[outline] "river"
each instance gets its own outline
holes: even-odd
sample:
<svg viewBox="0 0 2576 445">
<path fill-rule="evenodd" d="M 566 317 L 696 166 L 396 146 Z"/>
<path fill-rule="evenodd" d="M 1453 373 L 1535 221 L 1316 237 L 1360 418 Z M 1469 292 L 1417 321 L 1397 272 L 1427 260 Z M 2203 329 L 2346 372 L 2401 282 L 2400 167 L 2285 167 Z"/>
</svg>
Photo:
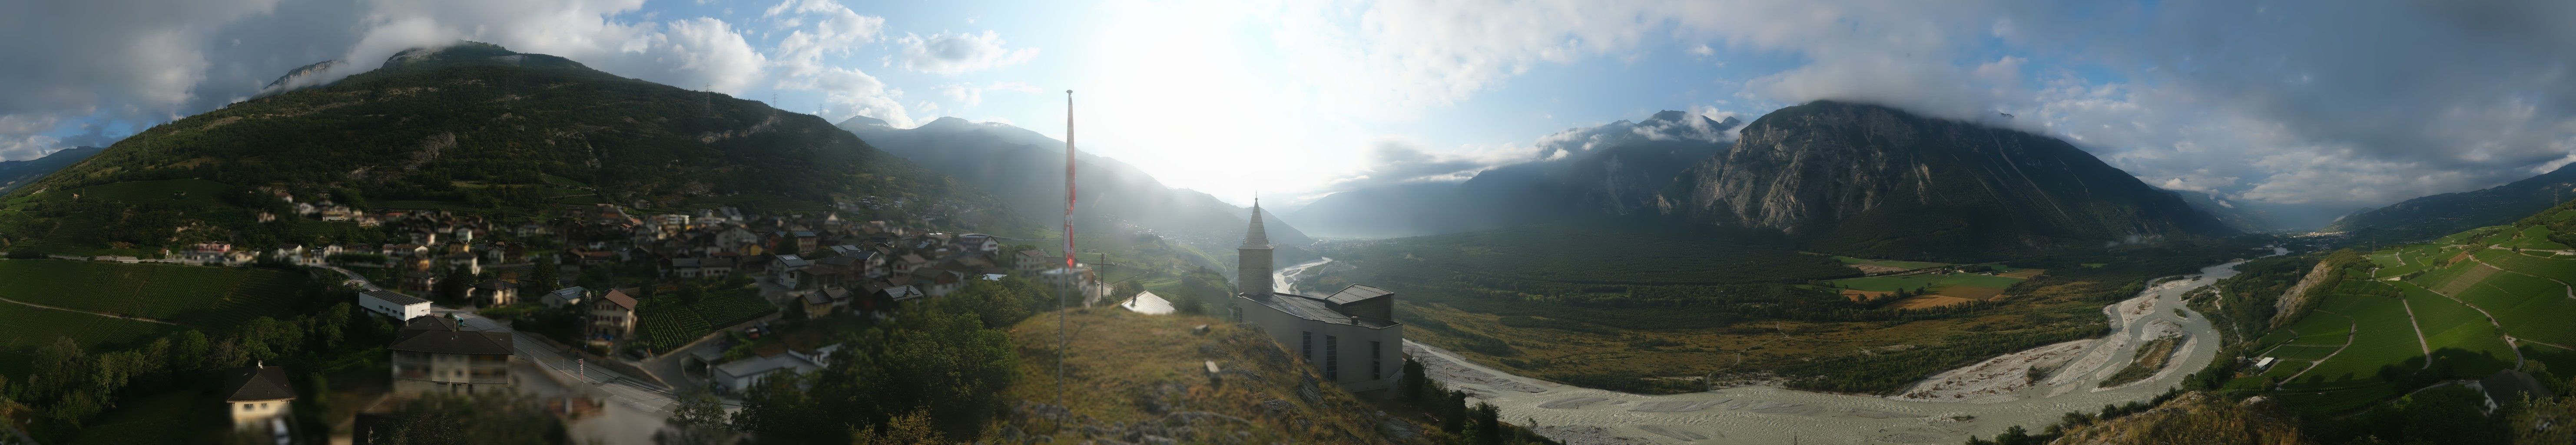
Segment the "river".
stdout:
<svg viewBox="0 0 2576 445">
<path fill-rule="evenodd" d="M 2106 405 L 2148 400 L 2172 388 L 2215 358 L 2219 336 L 2206 318 L 2182 305 L 2182 295 L 2235 274 L 2239 260 L 2205 267 L 2196 275 L 2166 278 L 2134 298 L 2104 307 L 2114 332 L 2102 338 L 2051 345 L 2007 357 L 2047 352 L 2070 357 L 2069 363 L 2045 381 L 1964 399 L 1977 401 L 1922 401 L 1860 395 L 1818 393 L 1767 386 L 1750 386 L 1674 395 L 1641 395 L 1578 387 L 1518 376 L 1467 361 L 1450 352 L 1407 340 L 1407 353 L 1424 362 L 1432 377 L 1500 408 L 1502 420 L 1525 424 L 1535 421 L 1543 434 L 1571 444 L 1685 443 L 1690 444 L 1791 443 L 1957 444 L 1972 436 L 1991 437 L 2016 424 L 2035 431 L 2074 411 L 2097 411 Z M 2171 336 L 2177 326 L 2182 336 L 2175 361 L 2147 380 L 2111 388 L 2096 388 L 2100 380 L 2127 364 L 2138 344 L 2157 335 Z"/>
</svg>

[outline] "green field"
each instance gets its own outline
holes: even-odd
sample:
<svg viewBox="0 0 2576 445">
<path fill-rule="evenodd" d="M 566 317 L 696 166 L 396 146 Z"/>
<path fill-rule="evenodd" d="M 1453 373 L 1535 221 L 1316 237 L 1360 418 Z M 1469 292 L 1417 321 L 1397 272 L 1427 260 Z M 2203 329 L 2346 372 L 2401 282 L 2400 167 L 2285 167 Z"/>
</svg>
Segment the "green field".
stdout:
<svg viewBox="0 0 2576 445">
<path fill-rule="evenodd" d="M 2376 296 L 2335 294 L 2330 296 L 2317 310 L 2349 316 L 2360 327 L 2351 338 L 2351 344 L 2301 377 L 2283 386 L 2292 390 L 2322 390 L 2386 384 L 2375 378 L 2382 366 L 2404 363 L 2410 359 L 2424 359 L 2424 351 L 2421 342 L 2399 299 Z"/>
<path fill-rule="evenodd" d="M 2016 278 L 1961 272 L 1963 273 L 1936 274 L 1926 273 L 1854 278 L 1822 281 L 1829 285 L 1842 288 L 1867 291 L 1890 291 L 1924 289 L 1933 294 L 1950 295 L 1971 298 L 1980 298 L 1993 295 L 2025 280 Z"/>
<path fill-rule="evenodd" d="M 282 317 L 296 313 L 311 286 L 305 274 L 260 268 L 240 268 L 47 260 L 0 260 L 0 297 L 28 303 L 162 320 L 214 331 L 226 330 L 260 316 Z"/>
<path fill-rule="evenodd" d="M 145 396 L 125 403 L 81 430 L 72 443 L 91 444 L 179 444 L 220 443 L 230 438 L 221 433 L 230 431 L 229 418 L 223 414 L 221 398 L 195 390 L 182 390 Z"/>
<path fill-rule="evenodd" d="M 1915 261 L 1889 260 L 1878 260 L 1866 259 L 1844 256 L 1833 256 L 1837 261 L 1847 265 L 1869 265 L 1896 268 L 1909 270 L 1943 266 L 1949 265 L 1946 263 Z"/>
</svg>

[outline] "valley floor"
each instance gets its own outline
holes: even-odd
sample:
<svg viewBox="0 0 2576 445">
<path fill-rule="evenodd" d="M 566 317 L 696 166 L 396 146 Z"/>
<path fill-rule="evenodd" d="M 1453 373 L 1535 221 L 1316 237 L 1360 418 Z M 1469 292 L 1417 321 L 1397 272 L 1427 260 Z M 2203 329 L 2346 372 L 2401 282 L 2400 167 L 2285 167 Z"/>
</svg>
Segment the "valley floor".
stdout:
<svg viewBox="0 0 2576 445">
<path fill-rule="evenodd" d="M 2105 338 L 2057 344 L 1941 374 L 1894 398 L 1808 392 L 1769 386 L 1749 386 L 1675 395 L 1643 395 L 1584 388 L 1520 376 L 1470 361 L 1438 347 L 1407 341 L 1407 353 L 1425 363 L 1431 377 L 1501 408 L 1503 418 L 1537 422 L 1534 429 L 1569 444 L 1618 443 L 1786 443 L 1794 439 L 1822 443 L 1960 443 L 1970 436 L 1991 437 L 2011 426 L 2041 427 L 2069 412 L 2096 410 L 2105 405 L 2153 399 L 2214 359 L 2218 335 L 2205 318 L 2184 308 L 2182 295 L 2235 274 L 2232 262 L 2203 268 L 2200 275 L 2155 285 L 2138 297 L 2104 307 L 2116 330 Z M 2177 335 L 2183 338 L 2171 363 L 2153 376 L 2135 383 L 2105 388 L 2096 384 L 2127 365 L 2140 342 Z M 2032 366 L 2058 369 L 2034 383 L 2025 370 Z"/>
</svg>

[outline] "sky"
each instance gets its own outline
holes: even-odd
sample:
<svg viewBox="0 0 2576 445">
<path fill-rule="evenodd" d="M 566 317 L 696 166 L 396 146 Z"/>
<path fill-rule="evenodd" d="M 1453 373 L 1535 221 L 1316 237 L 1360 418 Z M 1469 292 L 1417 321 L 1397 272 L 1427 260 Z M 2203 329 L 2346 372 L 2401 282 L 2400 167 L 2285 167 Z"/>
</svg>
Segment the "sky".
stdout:
<svg viewBox="0 0 2576 445">
<path fill-rule="evenodd" d="M 567 57 L 610 73 L 757 100 L 836 121 L 863 114 L 908 128 L 942 116 L 1007 123 L 1063 137 L 1066 90 L 1074 90 L 1081 148 L 1136 165 L 1168 184 L 1247 204 L 1256 193 L 1289 206 L 1336 191 L 1407 182 L 1462 180 L 1475 172 L 1540 156 L 1553 136 L 1668 109 L 1749 120 L 1775 109 L 1821 98 L 1880 103 L 1935 116 L 1992 123 L 2064 138 L 2153 185 L 2205 193 L 2255 208 L 2329 216 L 2418 196 L 2493 186 L 2576 162 L 2576 25 L 2576 2 L 2548 0 L 2132 1 L 1533 0 L 938 2 L 651 0 L 0 0 L 0 124 L 0 160 L 20 160 L 70 146 L 105 145 L 141 129 L 250 98 L 291 68 L 326 60 L 348 60 L 312 80 L 324 81 L 373 68 L 393 52 L 465 39 Z"/>
</svg>

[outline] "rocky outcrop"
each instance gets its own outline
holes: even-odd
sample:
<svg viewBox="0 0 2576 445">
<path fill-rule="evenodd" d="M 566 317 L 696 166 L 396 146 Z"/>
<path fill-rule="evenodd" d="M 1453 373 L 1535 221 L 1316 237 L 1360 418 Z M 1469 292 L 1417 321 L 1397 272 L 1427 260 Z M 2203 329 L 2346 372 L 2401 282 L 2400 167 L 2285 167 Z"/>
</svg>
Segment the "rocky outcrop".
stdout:
<svg viewBox="0 0 2576 445">
<path fill-rule="evenodd" d="M 1778 231 L 1807 240 L 1817 248 L 1907 254 L 1962 249 L 1991 250 L 1990 246 L 2046 247 L 2144 242 L 2179 236 L 2225 235 L 2235 232 L 2205 213 L 2058 139 L 1979 124 L 1923 117 L 1883 106 L 1823 101 L 1773 111 L 1745 127 L 1738 142 L 1682 172 L 1657 200 L 1662 212 L 1706 224 Z"/>
</svg>

